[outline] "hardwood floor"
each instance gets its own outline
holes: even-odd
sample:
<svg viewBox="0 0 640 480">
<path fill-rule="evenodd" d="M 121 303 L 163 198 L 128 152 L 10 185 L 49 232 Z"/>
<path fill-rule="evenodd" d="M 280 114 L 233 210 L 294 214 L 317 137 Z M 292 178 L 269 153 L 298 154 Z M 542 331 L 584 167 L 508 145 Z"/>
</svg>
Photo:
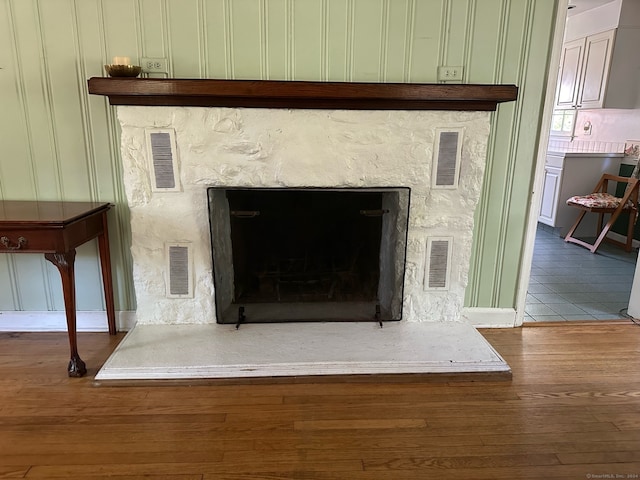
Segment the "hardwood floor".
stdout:
<svg viewBox="0 0 640 480">
<path fill-rule="evenodd" d="M 640 328 L 632 324 L 591 323 L 481 331 L 514 369 L 511 381 L 454 382 L 451 378 L 409 376 L 395 377 L 297 378 L 268 381 L 212 382 L 190 385 L 145 384 L 113 386 L 96 386 L 91 379 L 120 339 L 103 333 L 79 334 L 80 353 L 90 369 L 85 379 L 66 378 L 68 345 L 65 333 L 0 334 L 0 478 L 240 480 L 325 479 L 375 480 L 436 479 L 640 479 Z"/>
</svg>

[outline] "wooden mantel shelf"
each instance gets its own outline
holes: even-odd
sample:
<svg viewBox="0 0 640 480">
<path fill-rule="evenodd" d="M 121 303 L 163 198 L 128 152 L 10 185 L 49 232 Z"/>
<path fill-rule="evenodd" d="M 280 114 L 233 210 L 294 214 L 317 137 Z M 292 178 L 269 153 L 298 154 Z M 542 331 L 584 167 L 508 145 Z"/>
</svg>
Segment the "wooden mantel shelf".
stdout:
<svg viewBox="0 0 640 480">
<path fill-rule="evenodd" d="M 491 111 L 496 109 L 498 103 L 516 100 L 518 89 L 515 85 L 437 84 L 383 83 L 364 83 L 240 80 L 190 79 L 150 79 L 93 77 L 88 80 L 89 93 L 108 96 L 111 105 L 167 106 L 242 107 L 277 108 L 356 109 L 399 110 L 472 110 Z"/>
</svg>

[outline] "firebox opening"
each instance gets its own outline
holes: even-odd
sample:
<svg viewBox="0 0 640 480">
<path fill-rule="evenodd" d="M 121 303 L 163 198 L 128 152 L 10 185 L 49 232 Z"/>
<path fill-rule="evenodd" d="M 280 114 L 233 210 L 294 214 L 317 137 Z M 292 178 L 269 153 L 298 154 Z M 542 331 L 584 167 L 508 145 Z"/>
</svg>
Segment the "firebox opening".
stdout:
<svg viewBox="0 0 640 480">
<path fill-rule="evenodd" d="M 402 301 L 409 195 L 409 188 L 325 189 L 279 189 L 239 188 L 227 189 L 208 189 L 217 317 L 218 323 L 298 321 L 353 321 L 400 320 L 402 315 Z"/>
</svg>

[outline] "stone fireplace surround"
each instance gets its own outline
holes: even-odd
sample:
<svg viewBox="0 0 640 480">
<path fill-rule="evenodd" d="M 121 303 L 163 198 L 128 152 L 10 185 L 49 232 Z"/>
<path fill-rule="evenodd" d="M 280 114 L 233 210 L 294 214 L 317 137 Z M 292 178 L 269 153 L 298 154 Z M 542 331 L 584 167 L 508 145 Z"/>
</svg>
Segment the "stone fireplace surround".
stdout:
<svg viewBox="0 0 640 480">
<path fill-rule="evenodd" d="M 508 366 L 472 326 L 465 324 L 461 317 L 471 251 L 474 212 L 481 190 L 490 125 L 489 113 L 499 101 L 515 100 L 515 88 L 503 89 L 496 99 L 488 86 L 490 101 L 478 100 L 477 86 L 408 85 L 406 92 L 385 90 L 385 84 L 316 84 L 304 82 L 264 82 L 192 80 L 90 79 L 89 92 L 111 96 L 122 128 L 121 147 L 124 180 L 131 217 L 133 272 L 137 302 L 136 323 L 96 379 L 186 378 L 357 373 L 508 372 Z M 297 324 L 243 325 L 240 330 L 216 323 L 207 188 L 365 188 L 406 187 L 411 189 L 406 255 L 402 319 L 381 329 L 371 324 Z M 178 191 L 153 191 L 147 137 L 155 128 L 175 133 Z M 431 180 L 436 132 L 451 130 L 461 131 L 462 148 L 458 188 L 433 188 Z M 193 296 L 167 299 L 166 243 L 188 244 L 192 257 Z M 424 286 L 428 238 L 451 238 L 450 282 L 447 289 L 430 289 Z M 457 90 L 475 98 L 454 100 Z M 263 354 L 255 356 L 256 345 Z"/>
</svg>

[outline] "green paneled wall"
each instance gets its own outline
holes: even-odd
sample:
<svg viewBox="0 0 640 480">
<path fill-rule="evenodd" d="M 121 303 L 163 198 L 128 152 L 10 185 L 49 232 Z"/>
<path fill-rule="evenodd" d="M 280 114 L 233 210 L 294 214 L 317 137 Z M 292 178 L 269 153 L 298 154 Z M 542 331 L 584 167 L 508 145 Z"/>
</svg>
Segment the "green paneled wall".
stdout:
<svg viewBox="0 0 640 480">
<path fill-rule="evenodd" d="M 131 279 L 129 218 L 120 173 L 118 127 L 114 109 L 103 98 L 87 95 L 86 79 L 103 75 L 103 66 L 112 56 L 167 57 L 171 77 L 399 82 L 436 82 L 437 65 L 464 65 L 464 83 L 512 83 L 520 86 L 520 100 L 500 106 L 495 114 L 483 194 L 476 218 L 474 253 L 466 302 L 469 306 L 514 307 L 523 245 L 549 54 L 557 2 L 550 0 L 0 0 L 0 199 L 81 200 L 110 201 L 116 206 L 109 219 L 117 306 L 120 311 L 136 308 Z M 36 255 L 0 255 L 0 310 L 62 310 L 63 304 L 57 271 Z M 88 244 L 77 251 L 78 309 L 103 310 L 96 245 Z"/>
</svg>

